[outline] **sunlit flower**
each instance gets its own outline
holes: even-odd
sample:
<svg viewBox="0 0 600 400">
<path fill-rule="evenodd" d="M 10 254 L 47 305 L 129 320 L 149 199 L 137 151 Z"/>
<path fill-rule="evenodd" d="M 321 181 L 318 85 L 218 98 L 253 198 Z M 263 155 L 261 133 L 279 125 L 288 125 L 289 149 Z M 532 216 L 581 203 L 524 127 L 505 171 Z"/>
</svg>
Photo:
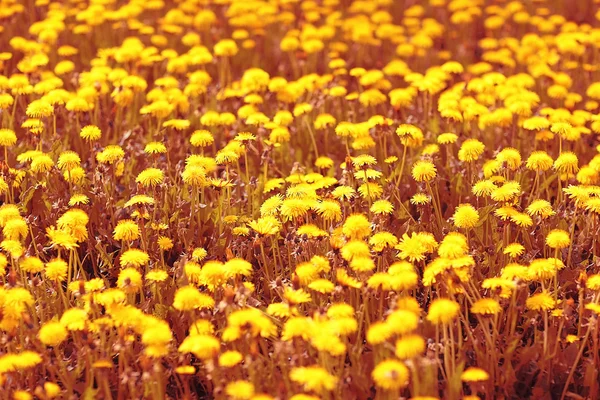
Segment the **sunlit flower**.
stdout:
<svg viewBox="0 0 600 400">
<path fill-rule="evenodd" d="M 526 301 L 527 308 L 538 311 L 545 311 L 554 308 L 555 304 L 555 301 L 552 296 L 545 292 L 541 292 L 528 298 Z"/>
<path fill-rule="evenodd" d="M 489 374 L 482 369 L 474 367 L 468 367 L 461 375 L 461 380 L 465 382 L 476 382 L 487 381 L 489 378 Z"/>
<path fill-rule="evenodd" d="M 372 377 L 377 386 L 385 390 L 389 390 L 402 388 L 408 385 L 409 373 L 408 369 L 402 362 L 391 359 L 383 361 L 376 365 L 372 373 Z"/>
<path fill-rule="evenodd" d="M 468 204 L 462 204 L 457 207 L 453 216 L 455 226 L 459 228 L 472 228 L 476 226 L 479 221 L 479 215 L 476 209 L 472 205 Z"/>
<path fill-rule="evenodd" d="M 558 229 L 553 229 L 555 230 L 550 231 L 546 237 L 546 243 L 550 248 L 557 249 L 562 249 L 568 247 L 570 243 L 570 235 L 566 231 Z"/>
<path fill-rule="evenodd" d="M 444 324 L 448 323 L 454 319 L 457 315 L 460 308 L 459 304 L 453 301 L 448 299 L 441 298 L 433 301 L 430 305 L 429 310 L 427 316 L 427 320 L 435 324 Z"/>
</svg>

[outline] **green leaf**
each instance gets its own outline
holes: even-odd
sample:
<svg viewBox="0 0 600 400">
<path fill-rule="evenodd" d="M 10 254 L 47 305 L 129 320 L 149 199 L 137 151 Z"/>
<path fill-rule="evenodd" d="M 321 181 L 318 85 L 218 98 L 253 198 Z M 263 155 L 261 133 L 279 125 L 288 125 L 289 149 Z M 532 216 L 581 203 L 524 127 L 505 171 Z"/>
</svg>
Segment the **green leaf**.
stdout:
<svg viewBox="0 0 600 400">
<path fill-rule="evenodd" d="M 21 210 L 19 210 L 23 213 L 27 213 L 27 207 L 28 203 L 32 200 L 36 187 L 34 186 L 30 186 L 22 193 L 21 198 L 20 206 Z"/>
<path fill-rule="evenodd" d="M 477 225 L 478 227 L 483 225 L 484 223 L 489 217 L 496 208 L 496 206 L 492 205 L 488 205 L 488 206 L 478 209 L 479 217 L 479 221 Z"/>
<path fill-rule="evenodd" d="M 154 308 L 153 315 L 162 319 L 165 319 L 169 310 L 169 307 L 161 304 L 156 304 Z"/>
</svg>

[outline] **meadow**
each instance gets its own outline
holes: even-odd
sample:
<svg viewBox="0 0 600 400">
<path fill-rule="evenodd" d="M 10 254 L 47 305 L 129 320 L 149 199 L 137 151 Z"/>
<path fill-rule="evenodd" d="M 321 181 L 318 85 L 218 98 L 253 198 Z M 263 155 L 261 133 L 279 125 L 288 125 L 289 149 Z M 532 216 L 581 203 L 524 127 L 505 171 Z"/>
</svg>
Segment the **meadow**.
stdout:
<svg viewBox="0 0 600 400">
<path fill-rule="evenodd" d="M 274 400 L 595 399 L 600 397 L 600 272 L 600 1 L 594 0 L 0 0 L 0 399 L 188 399 Z"/>
</svg>

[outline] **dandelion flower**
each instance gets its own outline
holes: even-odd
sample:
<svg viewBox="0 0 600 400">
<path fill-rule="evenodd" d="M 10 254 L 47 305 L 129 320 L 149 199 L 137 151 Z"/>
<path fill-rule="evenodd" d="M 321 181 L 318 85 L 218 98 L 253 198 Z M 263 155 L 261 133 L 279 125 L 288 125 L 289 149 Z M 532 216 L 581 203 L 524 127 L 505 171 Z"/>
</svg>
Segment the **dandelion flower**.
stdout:
<svg viewBox="0 0 600 400">
<path fill-rule="evenodd" d="M 404 388 L 408 385 L 409 375 L 408 369 L 402 362 L 391 359 L 383 361 L 376 365 L 376 366 L 372 373 L 372 377 L 376 385 L 377 386 L 385 390 L 392 390 Z"/>
<path fill-rule="evenodd" d="M 220 347 L 220 343 L 219 340 L 208 334 L 193 334 L 184 339 L 178 349 L 179 353 L 191 353 L 201 360 L 209 360 L 217 355 Z"/>
<path fill-rule="evenodd" d="M 506 246 L 503 251 L 503 254 L 506 254 L 513 258 L 517 257 L 523 254 L 525 250 L 525 248 L 522 244 L 518 243 L 511 243 Z"/>
<path fill-rule="evenodd" d="M 128 293 L 133 293 L 137 292 L 141 289 L 142 285 L 142 277 L 139 271 L 133 268 L 127 268 L 120 271 L 116 286 Z"/>
<path fill-rule="evenodd" d="M 122 254 L 120 259 L 120 263 L 121 267 L 131 266 L 140 267 L 149 263 L 150 258 L 149 255 L 145 252 L 141 250 L 137 249 L 129 249 Z"/>
<path fill-rule="evenodd" d="M 222 367 L 230 368 L 242 362 L 243 358 L 243 355 L 237 351 L 227 351 L 223 353 L 219 356 L 218 364 Z"/>
<path fill-rule="evenodd" d="M 160 169 L 156 168 L 148 168 L 141 172 L 140 172 L 136 178 L 136 182 L 146 187 L 151 186 L 153 187 L 157 185 L 162 183 L 164 179 L 164 173 Z"/>
<path fill-rule="evenodd" d="M 197 309 L 210 308 L 214 306 L 215 302 L 213 298 L 200 292 L 199 290 L 192 286 L 186 286 L 176 290 L 173 307 L 178 310 L 185 311 Z"/>
<path fill-rule="evenodd" d="M 546 243 L 550 248 L 557 249 L 562 249 L 568 247 L 570 243 L 570 235 L 566 231 L 559 229 L 555 229 L 550 231 L 546 237 Z"/>
<path fill-rule="evenodd" d="M 585 283 L 586 287 L 587 288 L 593 290 L 600 290 L 600 274 L 589 275 Z"/>
<path fill-rule="evenodd" d="M 81 130 L 80 135 L 84 140 L 89 141 L 96 141 L 100 139 L 102 135 L 102 133 L 100 129 L 96 126 L 92 125 L 84 126 Z"/>
<path fill-rule="evenodd" d="M 576 154 L 572 152 L 564 152 L 553 162 L 553 167 L 558 173 L 572 175 L 576 173 L 579 169 L 578 164 L 578 158 Z"/>
<path fill-rule="evenodd" d="M 527 213 L 532 216 L 539 216 L 542 218 L 547 218 L 555 215 L 555 212 L 552 208 L 551 204 L 547 200 L 539 199 L 533 201 L 526 209 Z"/>
<path fill-rule="evenodd" d="M 481 382 L 489 380 L 489 374 L 482 369 L 474 367 L 468 367 L 461 375 L 461 380 L 464 382 Z"/>
<path fill-rule="evenodd" d="M 130 241 L 137 240 L 140 236 L 140 231 L 137 223 L 129 219 L 118 221 L 117 225 L 113 232 L 113 237 L 115 240 Z"/>
<path fill-rule="evenodd" d="M 476 139 L 467 139 L 461 146 L 458 153 L 458 157 L 460 161 L 467 162 L 471 162 L 477 160 L 483 153 L 485 149 L 484 144 Z"/>
<path fill-rule="evenodd" d="M 68 333 L 67 329 L 59 322 L 51 321 L 44 324 L 40 329 L 38 335 L 40 340 L 44 345 L 49 346 L 58 346 L 67 339 Z"/>
<path fill-rule="evenodd" d="M 456 142 L 458 138 L 457 134 L 451 133 L 441 133 L 437 138 L 437 142 L 440 144 L 451 144 Z"/>
<path fill-rule="evenodd" d="M 502 309 L 499 303 L 495 299 L 489 298 L 483 298 L 474 302 L 471 308 L 471 312 L 475 314 L 488 315 L 494 315 L 499 313 Z"/>
<path fill-rule="evenodd" d="M 434 164 L 428 161 L 419 161 L 415 163 L 412 169 L 412 175 L 414 179 L 418 182 L 428 182 L 435 178 L 437 174 L 437 170 Z"/>
<path fill-rule="evenodd" d="M 553 297 L 546 292 L 542 292 L 528 298 L 526 301 L 526 305 L 529 309 L 537 311 L 546 311 L 550 309 L 554 308 L 555 304 Z"/>
<path fill-rule="evenodd" d="M 228 383 L 225 389 L 225 393 L 233 399 L 240 400 L 248 400 L 253 398 L 255 392 L 254 385 L 250 382 L 242 380 L 239 380 Z"/>
<path fill-rule="evenodd" d="M 425 340 L 422 336 L 415 334 L 410 334 L 402 337 L 396 341 L 395 348 L 395 354 L 399 359 L 404 360 L 414 358 L 424 353 L 426 346 Z"/>
<path fill-rule="evenodd" d="M 0 146 L 7 147 L 13 146 L 17 143 L 17 139 L 16 135 L 14 131 L 9 129 L 0 129 Z"/>
<path fill-rule="evenodd" d="M 429 196 L 423 193 L 418 193 L 414 195 L 413 195 L 410 200 L 411 204 L 418 205 L 424 205 L 430 203 L 431 200 Z"/>
<path fill-rule="evenodd" d="M 344 235 L 351 239 L 361 239 L 367 236 L 371 233 L 371 224 L 365 216 L 361 214 L 353 214 L 346 219 L 343 226 L 342 231 Z"/>
<path fill-rule="evenodd" d="M 453 216 L 454 223 L 456 227 L 461 228 L 474 228 L 479 221 L 479 214 L 477 210 L 470 204 L 462 204 L 457 207 Z"/>
<path fill-rule="evenodd" d="M 145 281 L 157 283 L 160 282 L 164 282 L 169 276 L 167 272 L 163 270 L 154 270 L 148 272 L 145 277 Z"/>
<path fill-rule="evenodd" d="M 459 304 L 449 299 L 440 298 L 433 301 L 430 305 L 429 310 L 427 316 L 427 320 L 437 325 L 442 324 L 446 324 L 452 321 L 457 316 L 460 309 Z"/>
<path fill-rule="evenodd" d="M 297 367 L 292 369 L 289 375 L 291 380 L 303 386 L 305 390 L 320 392 L 333 391 L 337 384 L 337 378 L 329 373 L 324 368 L 317 366 L 310 366 L 308 367 Z"/>
</svg>

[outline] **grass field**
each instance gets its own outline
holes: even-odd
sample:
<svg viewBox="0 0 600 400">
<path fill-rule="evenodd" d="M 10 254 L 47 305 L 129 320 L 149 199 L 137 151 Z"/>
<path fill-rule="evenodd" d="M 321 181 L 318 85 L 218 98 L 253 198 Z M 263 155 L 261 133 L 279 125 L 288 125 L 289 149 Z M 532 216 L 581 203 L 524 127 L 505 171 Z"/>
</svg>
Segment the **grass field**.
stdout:
<svg viewBox="0 0 600 400">
<path fill-rule="evenodd" d="M 600 270 L 600 1 L 593 0 L 130 0 L 0 0 L 0 399 L 90 399 L 375 400 L 408 399 L 596 399 L 600 397 Z"/>
</svg>

